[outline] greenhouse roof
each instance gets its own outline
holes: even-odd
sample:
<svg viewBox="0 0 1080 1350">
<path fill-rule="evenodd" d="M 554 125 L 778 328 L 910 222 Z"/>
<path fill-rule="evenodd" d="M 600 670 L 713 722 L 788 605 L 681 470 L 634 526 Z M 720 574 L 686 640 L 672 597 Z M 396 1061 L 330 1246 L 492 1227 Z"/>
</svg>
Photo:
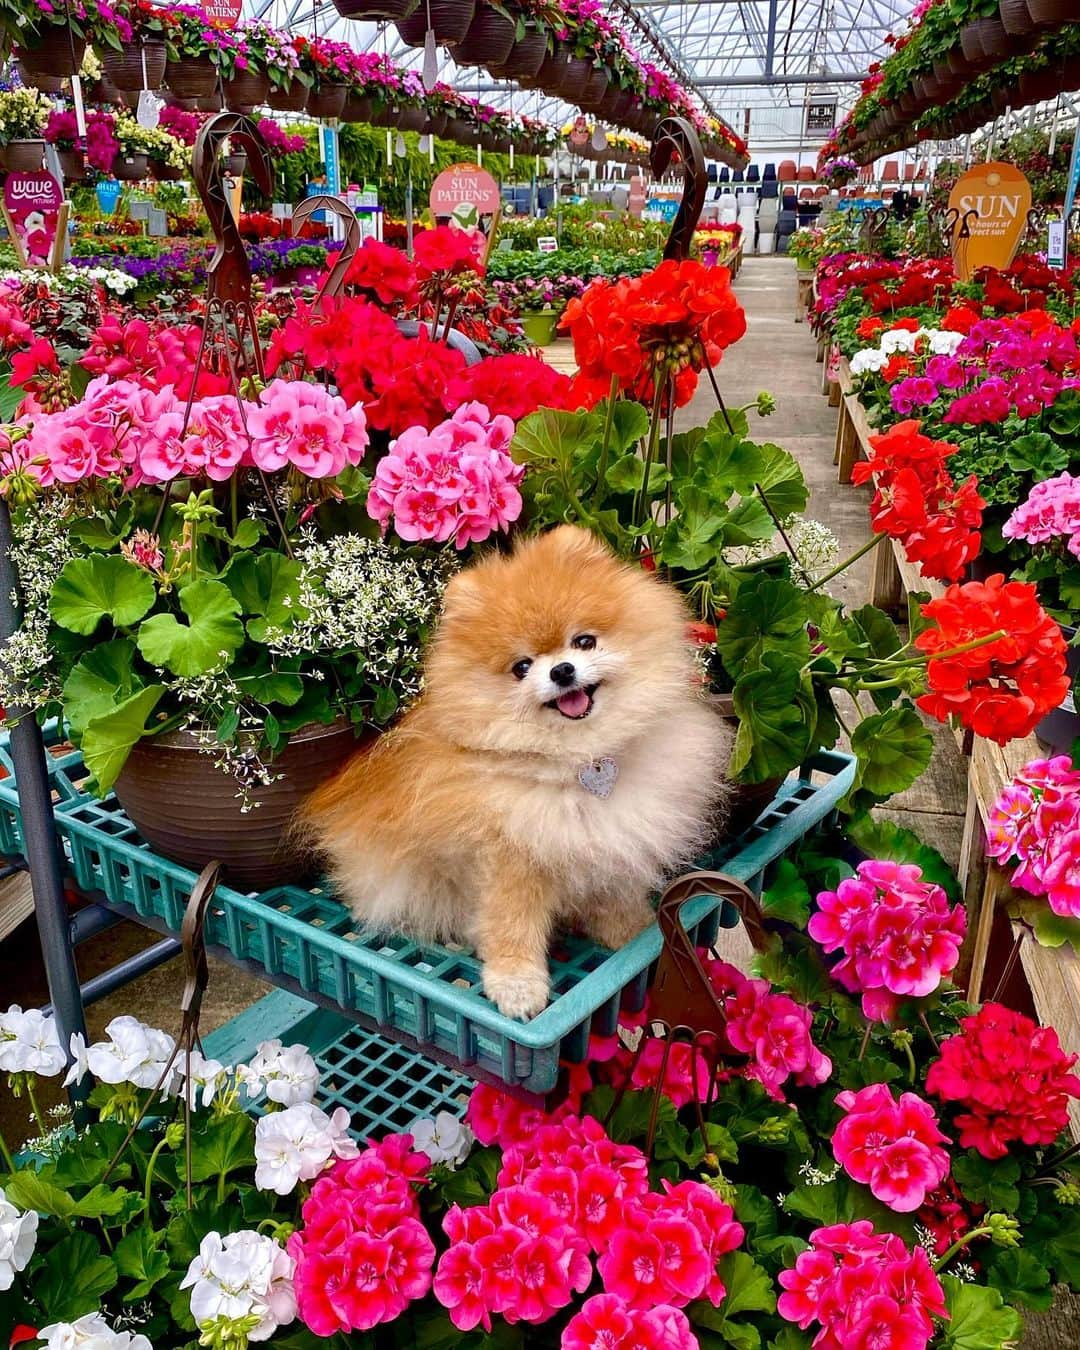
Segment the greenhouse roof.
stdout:
<svg viewBox="0 0 1080 1350">
<path fill-rule="evenodd" d="M 809 98 L 827 103 L 835 95 L 841 113 L 852 104 L 870 64 L 888 55 L 887 35 L 904 27 L 913 7 L 909 0 L 603 0 L 611 19 L 618 21 L 644 56 L 679 73 L 687 87 L 694 86 L 708 109 L 723 118 L 750 142 L 752 153 L 776 152 L 824 140 L 806 129 L 805 106 Z M 384 50 L 402 64 L 418 66 L 424 53 L 401 42 L 393 25 L 380 25 L 341 18 L 329 0 L 246 0 L 246 12 L 294 31 L 343 39 L 360 49 Z M 475 94 L 487 102 L 556 122 L 566 121 L 577 112 L 558 99 L 518 89 L 475 68 L 458 69 L 445 49 L 439 49 L 440 76 L 463 92 Z"/>
</svg>

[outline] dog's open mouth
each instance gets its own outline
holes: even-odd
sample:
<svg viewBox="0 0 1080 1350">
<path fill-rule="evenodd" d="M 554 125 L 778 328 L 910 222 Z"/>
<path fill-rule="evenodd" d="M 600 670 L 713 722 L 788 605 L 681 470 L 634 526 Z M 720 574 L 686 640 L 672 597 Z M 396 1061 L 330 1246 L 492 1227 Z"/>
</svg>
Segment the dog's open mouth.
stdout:
<svg viewBox="0 0 1080 1350">
<path fill-rule="evenodd" d="M 598 684 L 578 688 L 561 695 L 556 699 L 549 701 L 545 706 L 559 711 L 562 716 L 572 720 L 579 720 L 589 715 L 593 706 L 594 697 Z"/>
</svg>

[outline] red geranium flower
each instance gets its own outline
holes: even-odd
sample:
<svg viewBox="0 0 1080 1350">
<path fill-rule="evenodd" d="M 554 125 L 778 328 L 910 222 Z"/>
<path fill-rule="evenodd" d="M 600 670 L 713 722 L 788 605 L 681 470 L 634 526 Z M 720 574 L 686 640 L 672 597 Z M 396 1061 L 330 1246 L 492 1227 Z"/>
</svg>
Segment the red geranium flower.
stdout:
<svg viewBox="0 0 1080 1350">
<path fill-rule="evenodd" d="M 421 282 L 430 281 L 433 277 L 455 275 L 466 272 L 482 273 L 481 257 L 482 237 L 477 234 L 448 226 L 440 226 L 415 237 L 413 251 L 417 275 Z"/>
<path fill-rule="evenodd" d="M 922 614 L 935 624 L 917 637 L 915 647 L 929 656 L 927 671 L 928 692 L 915 700 L 922 709 L 944 723 L 951 715 L 976 733 L 1001 744 L 1030 733 L 1044 715 L 1060 705 L 1070 686 L 1065 659 L 1065 642 L 1059 625 L 1039 606 L 1035 586 L 996 575 L 985 581 L 950 586 L 943 596 L 922 606 Z M 954 649 L 1001 633 L 1000 637 L 961 653 Z"/>
<path fill-rule="evenodd" d="M 465 369 L 450 385 L 450 395 L 455 405 L 475 401 L 487 406 L 492 416 L 503 413 L 516 422 L 541 407 L 567 408 L 572 380 L 566 375 L 556 371 L 545 361 L 536 357 L 518 354 L 505 354 L 486 358 L 476 365 Z"/>
<path fill-rule="evenodd" d="M 869 341 L 874 338 L 885 330 L 885 322 L 878 316 L 863 318 L 857 325 L 856 331 L 858 338 Z"/>
<path fill-rule="evenodd" d="M 391 308 L 413 306 L 419 300 L 416 270 L 404 252 L 369 237 L 354 256 L 345 278 L 346 284 L 365 292 L 367 297 Z"/>
</svg>

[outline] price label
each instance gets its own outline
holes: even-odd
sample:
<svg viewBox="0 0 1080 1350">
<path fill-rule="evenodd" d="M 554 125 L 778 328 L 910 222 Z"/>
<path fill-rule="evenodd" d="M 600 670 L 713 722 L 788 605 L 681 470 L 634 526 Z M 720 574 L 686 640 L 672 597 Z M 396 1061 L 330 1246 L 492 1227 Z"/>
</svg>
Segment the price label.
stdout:
<svg viewBox="0 0 1080 1350">
<path fill-rule="evenodd" d="M 539 237 L 537 240 L 537 249 L 542 253 L 553 253 L 559 250 L 558 240 L 554 237 Z"/>
</svg>

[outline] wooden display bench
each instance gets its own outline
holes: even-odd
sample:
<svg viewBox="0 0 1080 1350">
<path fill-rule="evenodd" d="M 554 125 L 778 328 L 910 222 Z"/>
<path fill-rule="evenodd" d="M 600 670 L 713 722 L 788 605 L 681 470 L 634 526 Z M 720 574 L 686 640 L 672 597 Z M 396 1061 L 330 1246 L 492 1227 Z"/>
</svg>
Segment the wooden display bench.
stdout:
<svg viewBox="0 0 1080 1350">
<path fill-rule="evenodd" d="M 1023 765 L 1046 754 L 1033 735 L 1003 746 L 959 730 L 956 739 L 968 763 L 966 811 L 958 875 L 965 896 L 969 919 L 969 941 L 966 956 L 968 995 L 973 1001 L 994 991 L 983 988 L 996 919 L 1003 905 L 1014 895 L 1007 870 L 986 858 L 987 819 L 995 802 Z M 1054 949 L 1042 947 L 1029 937 L 1021 944 L 1020 961 L 1040 1020 L 1056 1027 L 1065 1051 L 1080 1053 L 1080 959 L 1069 945 Z M 923 577 L 895 540 L 883 541 L 876 550 L 869 600 L 881 609 L 904 612 L 909 594 L 928 593 L 933 599 L 945 592 L 942 583 Z M 839 414 L 834 456 L 840 483 L 851 483 L 851 470 L 858 459 L 869 457 L 871 431 L 864 408 L 852 388 L 852 376 L 846 359 L 841 359 L 833 387 L 839 391 Z M 1071 1111 L 1075 1133 L 1080 1137 L 1080 1102 Z"/>
<path fill-rule="evenodd" d="M 813 273 L 799 272 L 797 276 L 797 293 L 795 317 L 795 323 L 802 323 L 806 321 L 807 312 L 813 300 L 813 289 L 814 277 Z"/>
</svg>

